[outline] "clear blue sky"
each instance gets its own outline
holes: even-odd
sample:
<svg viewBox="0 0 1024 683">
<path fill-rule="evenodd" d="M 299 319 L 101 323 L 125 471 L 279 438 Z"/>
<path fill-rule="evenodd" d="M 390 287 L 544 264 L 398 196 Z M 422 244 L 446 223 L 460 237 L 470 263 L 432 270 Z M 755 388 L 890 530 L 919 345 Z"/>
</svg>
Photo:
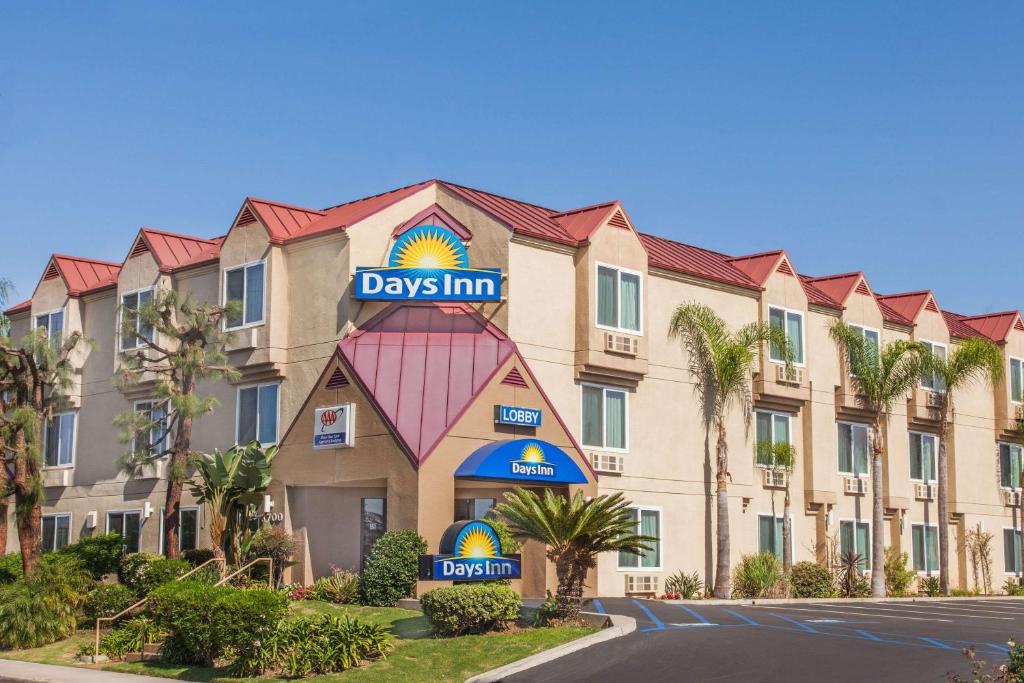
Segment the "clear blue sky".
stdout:
<svg viewBox="0 0 1024 683">
<path fill-rule="evenodd" d="M 1024 307 L 1024 6 L 1020 3 L 579 3 L 339 3 L 26 3 L 0 0 L 0 271 L 15 281 L 18 299 L 29 297 L 51 251 L 121 261 L 140 224 L 207 236 L 222 234 L 247 194 L 319 208 L 435 176 L 563 209 L 618 197 L 643 230 L 735 254 L 785 247 L 800 270 L 815 275 L 863 269 L 878 292 L 933 288 L 942 307 L 969 313 Z"/>
</svg>

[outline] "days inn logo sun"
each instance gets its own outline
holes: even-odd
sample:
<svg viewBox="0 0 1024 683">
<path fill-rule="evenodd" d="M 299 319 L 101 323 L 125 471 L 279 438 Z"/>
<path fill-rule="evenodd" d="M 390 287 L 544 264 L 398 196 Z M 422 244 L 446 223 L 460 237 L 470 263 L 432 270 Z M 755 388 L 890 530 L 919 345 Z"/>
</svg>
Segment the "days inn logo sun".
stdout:
<svg viewBox="0 0 1024 683">
<path fill-rule="evenodd" d="M 434 225 L 420 225 L 400 235 L 393 246 L 386 267 L 356 267 L 354 298 L 381 301 L 500 301 L 502 274 L 498 268 L 470 268 L 467 250 L 461 239 L 450 229 Z"/>
<path fill-rule="evenodd" d="M 496 546 L 496 539 L 494 535 L 481 527 L 475 527 L 460 537 L 459 541 L 455 549 L 455 558 L 494 558 L 499 556 L 499 550 Z"/>
<path fill-rule="evenodd" d="M 537 443 L 530 442 L 525 445 L 518 460 L 510 461 L 511 474 L 521 476 L 544 477 L 550 478 L 555 476 L 555 466 L 545 461 L 543 448 Z"/>
<path fill-rule="evenodd" d="M 403 234 L 394 245 L 389 261 L 389 267 L 416 270 L 463 269 L 468 268 L 468 255 L 465 247 L 459 239 L 452 233 L 435 226 L 420 226 Z"/>
</svg>

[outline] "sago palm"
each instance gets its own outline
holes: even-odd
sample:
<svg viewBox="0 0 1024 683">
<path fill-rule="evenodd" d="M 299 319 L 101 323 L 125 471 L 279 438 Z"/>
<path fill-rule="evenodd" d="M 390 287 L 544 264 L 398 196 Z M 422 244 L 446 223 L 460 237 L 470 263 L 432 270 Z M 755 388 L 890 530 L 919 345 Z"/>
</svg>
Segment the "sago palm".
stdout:
<svg viewBox="0 0 1024 683">
<path fill-rule="evenodd" d="M 876 345 L 866 340 L 861 331 L 837 320 L 830 328 L 830 336 L 835 342 L 853 382 L 858 403 L 873 416 L 870 428 L 872 503 L 871 589 L 873 597 L 885 597 L 882 457 L 886 447 L 883 436 L 884 428 L 895 402 L 904 399 L 920 380 L 927 348 L 918 341 L 898 340 L 888 343 L 880 351 Z"/>
<path fill-rule="evenodd" d="M 765 323 L 750 323 L 733 332 L 711 307 L 699 303 L 685 303 L 676 308 L 669 323 L 669 337 L 680 340 L 694 383 L 694 389 L 700 404 L 705 428 L 716 432 L 716 568 L 714 595 L 718 598 L 730 598 L 730 544 L 727 485 L 729 477 L 726 418 L 731 408 L 740 408 L 749 431 L 753 404 L 751 386 L 752 372 L 757 368 L 760 348 L 765 342 L 781 351 L 788 369 L 792 362 L 793 351 L 784 330 Z"/>
<path fill-rule="evenodd" d="M 545 545 L 547 558 L 554 563 L 558 582 L 557 591 L 558 615 L 563 618 L 575 618 L 579 613 L 587 571 L 594 568 L 599 554 L 616 551 L 639 555 L 648 550 L 648 544 L 658 542 L 655 538 L 637 534 L 636 519 L 628 501 L 619 493 L 597 496 L 588 500 L 579 489 L 570 499 L 546 488 L 542 496 L 530 490 L 517 488 L 505 494 L 505 502 L 496 506 L 496 511 L 507 524 L 510 532 L 519 539 L 533 539 Z"/>
<path fill-rule="evenodd" d="M 1004 372 L 1002 353 L 998 346 L 986 339 L 979 337 L 971 337 L 954 347 L 946 358 L 935 354 L 927 354 L 924 359 L 924 371 L 933 375 L 945 389 L 937 393 L 939 400 L 938 456 L 937 471 L 938 497 L 939 574 L 940 590 L 944 595 L 949 593 L 949 585 L 948 474 L 948 420 L 950 412 L 954 410 L 954 395 L 959 391 L 977 382 L 996 384 Z"/>
</svg>

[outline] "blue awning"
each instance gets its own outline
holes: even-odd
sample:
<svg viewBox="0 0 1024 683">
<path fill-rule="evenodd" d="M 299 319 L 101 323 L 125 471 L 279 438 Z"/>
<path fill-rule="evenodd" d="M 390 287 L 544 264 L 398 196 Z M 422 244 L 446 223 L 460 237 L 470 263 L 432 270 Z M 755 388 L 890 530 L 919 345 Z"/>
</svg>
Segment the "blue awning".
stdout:
<svg viewBox="0 0 1024 683">
<path fill-rule="evenodd" d="M 457 478 L 467 478 L 507 480 L 537 483 L 580 484 L 589 482 L 586 475 L 571 457 L 557 446 L 539 439 L 517 439 L 492 442 L 478 449 L 468 456 L 455 472 Z"/>
</svg>

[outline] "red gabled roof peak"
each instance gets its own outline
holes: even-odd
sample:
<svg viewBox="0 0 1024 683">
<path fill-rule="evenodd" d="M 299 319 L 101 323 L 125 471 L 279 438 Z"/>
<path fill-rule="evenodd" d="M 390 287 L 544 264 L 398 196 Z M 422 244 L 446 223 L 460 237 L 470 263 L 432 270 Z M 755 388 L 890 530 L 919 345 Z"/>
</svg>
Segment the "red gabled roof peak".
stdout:
<svg viewBox="0 0 1024 683">
<path fill-rule="evenodd" d="M 140 230 L 135 245 L 142 240 L 157 263 L 160 272 L 169 273 L 193 266 L 209 263 L 219 259 L 220 246 L 224 237 L 202 238 L 151 228 L 143 226 Z M 134 246 L 128 257 L 135 255 L 136 250 Z"/>
<path fill-rule="evenodd" d="M 112 286 L 116 286 L 118 274 L 121 268 L 121 264 L 102 260 L 54 253 L 51 257 L 51 261 L 56 267 L 66 286 L 68 296 L 80 296 Z"/>
</svg>

